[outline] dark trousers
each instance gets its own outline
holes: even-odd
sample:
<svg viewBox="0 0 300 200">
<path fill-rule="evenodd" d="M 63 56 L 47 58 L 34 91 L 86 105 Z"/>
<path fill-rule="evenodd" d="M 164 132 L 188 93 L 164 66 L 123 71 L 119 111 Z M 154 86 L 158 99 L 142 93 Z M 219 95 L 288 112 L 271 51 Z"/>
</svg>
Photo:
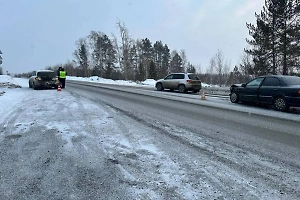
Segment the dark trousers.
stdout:
<svg viewBox="0 0 300 200">
<path fill-rule="evenodd" d="M 65 88 L 65 78 L 59 78 L 59 81 L 62 88 Z"/>
</svg>

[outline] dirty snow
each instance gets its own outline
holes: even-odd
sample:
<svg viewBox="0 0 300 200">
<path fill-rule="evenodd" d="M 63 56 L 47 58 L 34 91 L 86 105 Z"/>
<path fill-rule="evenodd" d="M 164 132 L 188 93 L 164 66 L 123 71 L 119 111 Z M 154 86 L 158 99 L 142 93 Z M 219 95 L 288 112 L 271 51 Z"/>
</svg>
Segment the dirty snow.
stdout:
<svg viewBox="0 0 300 200">
<path fill-rule="evenodd" d="M 193 154 L 202 159 L 202 164 L 192 158 L 188 167 L 200 174 L 193 174 L 184 168 L 180 163 L 169 156 L 159 144 L 157 136 L 156 131 L 147 126 L 142 126 L 137 122 L 125 116 L 106 106 L 97 104 L 87 99 L 71 94 L 67 91 L 46 90 L 36 91 L 28 88 L 28 79 L 0 76 L 0 94 L 2 90 L 0 98 L 0 126 L 0 142 L 4 144 L 0 150 L 7 163 L 3 163 L 0 169 L 0 199 L 41 199 L 38 197 L 48 197 L 48 199 L 89 199 L 103 193 L 103 186 L 107 192 L 107 196 L 114 200 L 121 196 L 125 199 L 184 199 L 210 199 L 226 197 L 226 192 L 218 190 L 218 188 L 228 188 L 232 186 L 223 183 L 212 176 L 207 179 L 196 178 L 203 174 L 214 174 L 218 177 L 224 177 L 228 180 L 235 176 L 237 190 L 241 192 L 246 185 L 248 194 L 255 191 L 249 198 L 255 199 L 259 197 L 266 199 L 276 196 L 272 188 L 266 188 L 267 192 L 263 193 L 265 185 L 259 183 L 255 185 L 226 166 L 213 161 L 202 155 Z M 181 137 L 199 148 L 218 152 L 220 154 L 232 153 L 229 145 L 223 144 L 224 149 L 213 149 L 213 142 L 209 143 L 203 138 L 185 130 L 176 129 L 166 124 L 165 130 L 170 130 L 174 136 Z M 108 80 L 97 77 L 81 78 L 68 76 L 68 80 L 74 80 L 124 85 L 148 87 L 154 87 L 156 80 L 150 79 L 140 83 Z M 212 106 L 228 105 L 223 101 L 211 99 L 201 102 L 205 105 Z M 263 163 L 254 156 L 250 152 L 247 156 L 258 163 Z M 183 149 L 178 148 L 174 155 L 184 156 Z M 52 174 L 45 172 L 35 172 L 35 168 L 49 170 Z M 11 175 L 10 166 L 16 166 L 15 174 Z M 61 173 L 59 178 L 51 182 L 56 173 Z M 276 115 L 276 112 L 266 110 L 261 112 Z M 236 157 L 234 163 L 245 162 Z M 189 101 L 200 101 L 198 96 Z M 292 115 L 296 120 L 300 117 L 296 115 Z M 20 193 L 16 193 L 17 188 L 21 188 Z M 266 169 L 270 163 L 265 161 Z M 110 175 L 118 177 L 111 180 Z M 241 110 L 246 108 L 236 106 Z M 284 117 L 291 117 L 288 113 Z M 120 182 L 113 182 L 116 178 Z M 9 159 L 12 154 L 14 159 Z M 242 152 L 236 152 L 237 156 Z M 127 185 L 131 186 L 123 190 Z M 238 197 L 228 193 L 232 197 Z M 99 182 L 103 177 L 103 182 Z M 295 177 L 295 182 L 299 181 Z M 39 192 L 40 196 L 36 196 Z"/>
</svg>

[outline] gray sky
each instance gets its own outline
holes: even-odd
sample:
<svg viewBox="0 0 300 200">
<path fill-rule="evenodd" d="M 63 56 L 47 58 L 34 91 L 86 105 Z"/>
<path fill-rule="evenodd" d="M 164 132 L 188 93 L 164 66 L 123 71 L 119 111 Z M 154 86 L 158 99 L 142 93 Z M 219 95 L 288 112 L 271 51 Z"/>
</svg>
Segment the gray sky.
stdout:
<svg viewBox="0 0 300 200">
<path fill-rule="evenodd" d="M 34 70 L 43 69 L 47 66 L 65 62 L 72 59 L 76 40 L 89 34 L 91 30 L 104 32 L 110 37 L 111 33 L 118 34 L 116 23 L 118 19 L 125 23 L 133 39 L 149 38 L 153 44 L 157 39 L 168 45 L 171 50 L 185 50 L 189 61 L 196 65 L 201 64 L 201 69 L 204 73 L 211 57 L 215 55 L 218 49 L 222 50 L 226 60 L 231 61 L 232 68 L 238 62 L 243 50 L 247 46 L 245 39 L 248 35 L 248 31 L 245 25 L 246 22 L 255 22 L 254 12 L 261 12 L 264 0 L 0 0 L 0 48 L 3 53 L 3 69 L 12 73 L 28 72 Z"/>
</svg>

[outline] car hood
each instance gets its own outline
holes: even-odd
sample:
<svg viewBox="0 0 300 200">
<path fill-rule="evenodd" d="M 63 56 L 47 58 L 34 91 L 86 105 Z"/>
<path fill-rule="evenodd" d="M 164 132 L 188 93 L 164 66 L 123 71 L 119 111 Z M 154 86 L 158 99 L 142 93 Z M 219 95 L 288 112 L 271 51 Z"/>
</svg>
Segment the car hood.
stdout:
<svg viewBox="0 0 300 200">
<path fill-rule="evenodd" d="M 160 79 L 155 82 L 160 82 L 164 80 L 165 79 Z"/>
<path fill-rule="evenodd" d="M 241 87 L 243 85 L 241 84 L 234 84 L 230 87 Z"/>
</svg>

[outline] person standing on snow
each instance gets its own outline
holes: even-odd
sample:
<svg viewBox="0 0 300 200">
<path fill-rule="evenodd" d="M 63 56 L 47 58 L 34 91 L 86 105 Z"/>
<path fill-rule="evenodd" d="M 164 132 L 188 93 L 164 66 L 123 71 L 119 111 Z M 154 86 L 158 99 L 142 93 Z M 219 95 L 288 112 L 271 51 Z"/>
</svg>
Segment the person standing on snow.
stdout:
<svg viewBox="0 0 300 200">
<path fill-rule="evenodd" d="M 57 85 L 61 86 L 60 79 L 60 72 L 62 67 L 59 67 L 56 72 L 56 81 Z"/>
<path fill-rule="evenodd" d="M 58 78 L 62 88 L 65 88 L 65 82 L 67 73 L 64 68 L 61 68 L 59 72 L 59 74 Z"/>
</svg>

